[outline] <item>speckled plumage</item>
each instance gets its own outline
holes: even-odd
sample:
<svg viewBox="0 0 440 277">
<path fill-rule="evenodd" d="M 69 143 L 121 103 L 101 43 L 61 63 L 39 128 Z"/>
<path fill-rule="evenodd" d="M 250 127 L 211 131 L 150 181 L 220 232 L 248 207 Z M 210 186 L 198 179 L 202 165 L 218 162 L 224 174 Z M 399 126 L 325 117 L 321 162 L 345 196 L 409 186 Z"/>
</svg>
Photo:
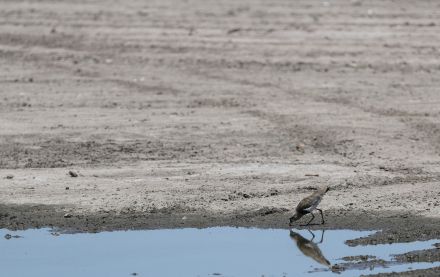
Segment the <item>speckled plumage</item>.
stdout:
<svg viewBox="0 0 440 277">
<path fill-rule="evenodd" d="M 296 210 L 298 212 L 306 214 L 312 212 L 318 206 L 322 199 L 324 195 L 328 190 L 328 187 L 322 187 L 324 188 L 320 188 L 316 191 L 310 195 L 301 200 L 299 204 L 297 205 Z"/>
<path fill-rule="evenodd" d="M 316 210 L 320 211 L 322 220 L 321 224 L 325 223 L 322 211 L 323 210 L 317 209 L 317 207 L 325 194 L 329 189 L 329 188 L 330 187 L 326 186 L 324 187 L 318 188 L 315 192 L 301 200 L 299 204 L 297 206 L 295 210 L 295 214 L 290 218 L 290 223 L 291 225 L 293 221 L 295 221 L 299 219 L 303 216 L 310 213 L 312 215 L 312 219 L 305 225 L 308 225 L 314 218 L 314 216 L 312 212 L 316 209 Z"/>
</svg>

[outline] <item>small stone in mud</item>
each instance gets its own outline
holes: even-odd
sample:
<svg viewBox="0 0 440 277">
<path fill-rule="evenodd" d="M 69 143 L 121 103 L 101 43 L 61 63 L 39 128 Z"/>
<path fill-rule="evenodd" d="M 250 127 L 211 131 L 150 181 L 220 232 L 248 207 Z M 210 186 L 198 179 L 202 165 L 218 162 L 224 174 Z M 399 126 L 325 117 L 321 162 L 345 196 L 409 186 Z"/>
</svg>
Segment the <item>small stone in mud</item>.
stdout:
<svg viewBox="0 0 440 277">
<path fill-rule="evenodd" d="M 227 34 L 232 34 L 238 32 L 239 32 L 243 29 L 239 28 L 232 28 L 234 29 L 229 29 L 227 32 Z"/>
<path fill-rule="evenodd" d="M 14 175 L 10 174 L 6 176 L 6 179 L 13 179 L 14 177 Z"/>
<path fill-rule="evenodd" d="M 273 189 L 269 189 L 267 193 L 267 196 L 275 196 L 279 194 L 280 193 L 277 189 L 271 188 Z"/>
<path fill-rule="evenodd" d="M 64 218 L 71 218 L 72 216 L 73 215 L 69 213 L 65 213 L 67 214 L 64 214 Z"/>
<path fill-rule="evenodd" d="M 69 171 L 68 174 L 72 177 L 78 177 L 78 173 L 77 173 L 73 171 Z"/>
<path fill-rule="evenodd" d="M 8 240 L 12 238 L 12 236 L 13 235 L 7 234 L 3 237 Z"/>
<path fill-rule="evenodd" d="M 307 177 L 319 177 L 319 174 L 312 173 L 308 173 L 304 175 Z"/>
<path fill-rule="evenodd" d="M 65 190 L 69 190 L 70 188 L 69 187 L 65 187 Z"/>
</svg>

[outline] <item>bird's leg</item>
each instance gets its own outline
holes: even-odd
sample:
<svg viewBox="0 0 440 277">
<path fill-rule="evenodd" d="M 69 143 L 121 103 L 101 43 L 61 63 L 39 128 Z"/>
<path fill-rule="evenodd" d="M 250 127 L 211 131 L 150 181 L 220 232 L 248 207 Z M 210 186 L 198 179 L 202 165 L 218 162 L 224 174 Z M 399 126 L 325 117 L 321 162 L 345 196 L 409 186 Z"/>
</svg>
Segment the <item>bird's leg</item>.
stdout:
<svg viewBox="0 0 440 277">
<path fill-rule="evenodd" d="M 325 230 L 322 230 L 322 232 L 321 239 L 319 243 L 322 243 L 323 241 L 324 234 Z"/>
<path fill-rule="evenodd" d="M 311 241 L 313 242 L 313 241 L 315 237 L 314 233 L 312 232 L 308 229 L 307 230 L 311 233 L 312 237 Z"/>
<path fill-rule="evenodd" d="M 325 224 L 325 219 L 324 221 L 323 213 L 321 209 L 316 209 L 320 212 L 322 221 L 321 224 Z"/>
<path fill-rule="evenodd" d="M 303 225 L 299 225 L 302 226 L 307 226 L 312 222 L 315 217 L 313 213 L 309 213 L 313 216 L 312 217 L 307 224 Z"/>
</svg>

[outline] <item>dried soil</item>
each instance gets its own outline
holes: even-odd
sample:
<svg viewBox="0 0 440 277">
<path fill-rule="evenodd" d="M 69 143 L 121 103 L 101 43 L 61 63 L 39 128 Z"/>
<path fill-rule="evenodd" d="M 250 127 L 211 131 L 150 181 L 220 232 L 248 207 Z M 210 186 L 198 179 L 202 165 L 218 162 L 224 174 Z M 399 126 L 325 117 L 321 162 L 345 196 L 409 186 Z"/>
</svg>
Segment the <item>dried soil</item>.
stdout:
<svg viewBox="0 0 440 277">
<path fill-rule="evenodd" d="M 438 91 L 440 76 L 440 24 L 437 1 L 321 1 L 299 0 L 260 1 L 256 0 L 118 1 L 19 1 L 0 0 L 0 179 L 1 227 L 24 228 L 51 225 L 86 230 L 226 225 L 284 227 L 290 212 L 299 200 L 317 186 L 326 184 L 333 187 L 321 204 L 328 218 L 326 228 L 383 228 L 386 235 L 377 234 L 378 241 L 385 241 L 391 232 L 396 241 L 435 236 L 440 217 L 440 95 Z M 75 179 L 68 171 L 79 173 Z M 410 234 L 396 232 L 405 228 Z"/>
</svg>

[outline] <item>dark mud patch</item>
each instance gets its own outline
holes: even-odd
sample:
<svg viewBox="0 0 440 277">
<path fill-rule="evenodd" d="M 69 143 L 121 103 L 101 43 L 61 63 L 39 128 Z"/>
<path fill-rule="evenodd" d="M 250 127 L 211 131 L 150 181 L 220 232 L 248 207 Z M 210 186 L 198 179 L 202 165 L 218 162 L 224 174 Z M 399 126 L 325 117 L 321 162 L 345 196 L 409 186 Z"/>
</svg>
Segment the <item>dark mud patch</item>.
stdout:
<svg viewBox="0 0 440 277">
<path fill-rule="evenodd" d="M 134 140 L 126 142 L 118 142 L 110 140 L 102 141 L 94 141 L 74 142 L 59 138 L 31 142 L 29 143 L 4 143 L 0 145 L 0 168 L 49 168 L 66 167 L 76 165 L 86 165 L 109 164 L 116 162 L 129 162 L 155 160 L 164 160 L 192 158 L 197 156 L 204 155 L 212 150 L 209 145 L 205 146 L 195 145 L 189 142 L 181 142 L 177 143 L 152 140 Z"/>
<path fill-rule="evenodd" d="M 350 262 L 357 261 L 365 261 L 373 259 L 376 259 L 376 256 L 368 255 L 358 255 L 356 256 L 347 256 L 342 258 L 342 260 Z"/>
<path fill-rule="evenodd" d="M 362 275 L 360 276 L 369 277 L 415 277 L 413 276 L 422 277 L 436 277 L 440 276 L 440 267 L 433 267 L 435 268 L 426 269 L 412 270 L 404 272 L 400 272 L 384 273 L 369 275 Z"/>
<path fill-rule="evenodd" d="M 56 168 L 74 166 L 89 166 L 123 164 L 130 164 L 142 161 L 216 161 L 259 161 L 282 156 L 289 152 L 284 153 L 272 144 L 262 142 L 260 138 L 251 133 L 236 132 L 220 139 L 211 135 L 202 141 L 195 141 L 191 135 L 177 132 L 167 139 L 160 139 L 153 137 L 147 137 L 143 139 L 132 139 L 121 141 L 102 138 L 99 134 L 97 139 L 93 139 L 82 141 L 73 141 L 65 138 L 71 136 L 75 138 L 75 134 L 66 135 L 64 138 L 59 137 L 22 136 L 0 137 L 0 168 L 14 169 L 19 168 Z M 68 126 L 60 125 L 60 128 L 69 128 Z M 268 132 L 261 136 L 271 136 Z"/>
<path fill-rule="evenodd" d="M 398 271 L 406 271 L 414 269 L 421 269 L 416 266 L 423 264 L 429 266 L 429 265 L 436 266 L 438 265 L 438 249 L 434 248 L 436 240 L 431 240 L 427 241 L 417 241 L 402 243 L 394 243 L 375 245 L 351 246 L 350 249 L 364 249 L 365 253 L 371 253 L 374 255 L 367 255 L 348 256 L 341 258 L 344 262 L 333 265 L 332 270 L 335 272 L 341 272 L 349 270 L 372 270 L 376 268 L 402 268 L 403 265 L 408 265 L 402 270 L 395 270 Z M 383 254 L 387 252 L 390 253 L 395 253 L 388 256 Z M 405 253 L 396 253 L 399 252 L 404 252 L 406 251 L 410 251 Z"/>
<path fill-rule="evenodd" d="M 390 223 L 388 228 L 383 225 L 383 230 L 366 237 L 359 238 L 347 241 L 347 244 L 351 246 L 366 245 L 384 244 L 388 243 L 409 242 L 416 240 L 427 240 L 440 237 L 440 231 L 438 228 L 438 223 L 435 219 L 430 222 L 429 223 L 429 219 L 420 219 L 426 222 L 422 223 L 420 222 L 412 216 L 400 221 L 403 223 L 399 224 L 398 222 Z"/>
<path fill-rule="evenodd" d="M 104 210 L 93 212 L 76 211 L 72 207 L 52 205 L 24 205 L 0 204 L 0 227 L 14 230 L 47 227 L 57 227 L 73 229 L 86 232 L 91 231 L 174 228 L 191 227 L 200 228 L 220 226 L 252 227 L 265 228 L 279 228 L 288 229 L 288 219 L 292 213 L 280 208 L 265 207 L 256 210 L 242 211 L 236 211 L 230 214 L 222 213 L 217 214 L 202 210 L 195 210 L 177 206 L 168 208 L 156 209 L 149 212 L 141 212 L 133 210 L 126 212 L 122 211 Z M 411 214 L 401 214 L 390 212 L 370 213 L 353 211 L 330 210 L 325 212 L 326 222 L 323 226 L 311 224 L 307 228 L 311 230 L 324 229 L 383 230 L 368 236 L 347 241 L 348 246 L 383 244 L 440 238 L 440 219 L 426 218 Z M 305 228 L 298 225 L 305 223 L 301 221 L 294 228 Z M 72 216 L 68 218 L 63 217 L 67 212 Z"/>
<path fill-rule="evenodd" d="M 397 261 L 406 262 L 435 262 L 440 261 L 440 250 L 439 248 L 435 248 L 433 249 L 426 250 L 420 251 L 412 251 L 404 254 L 396 255 L 395 258 Z"/>
</svg>

